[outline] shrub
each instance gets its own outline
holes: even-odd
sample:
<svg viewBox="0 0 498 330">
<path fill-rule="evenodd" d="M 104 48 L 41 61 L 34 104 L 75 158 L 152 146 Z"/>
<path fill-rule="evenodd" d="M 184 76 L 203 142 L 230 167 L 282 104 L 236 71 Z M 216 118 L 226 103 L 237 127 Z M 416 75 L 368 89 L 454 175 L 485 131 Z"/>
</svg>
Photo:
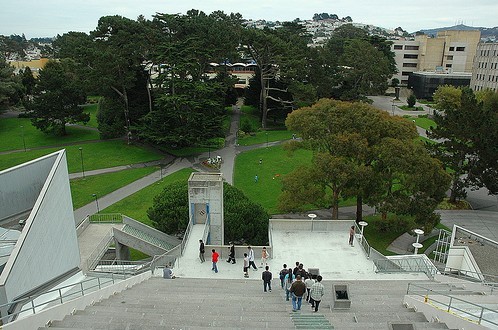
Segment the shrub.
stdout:
<svg viewBox="0 0 498 330">
<path fill-rule="evenodd" d="M 407 99 L 407 103 L 409 107 L 414 107 L 417 100 L 415 95 L 413 94 L 411 94 Z"/>
</svg>

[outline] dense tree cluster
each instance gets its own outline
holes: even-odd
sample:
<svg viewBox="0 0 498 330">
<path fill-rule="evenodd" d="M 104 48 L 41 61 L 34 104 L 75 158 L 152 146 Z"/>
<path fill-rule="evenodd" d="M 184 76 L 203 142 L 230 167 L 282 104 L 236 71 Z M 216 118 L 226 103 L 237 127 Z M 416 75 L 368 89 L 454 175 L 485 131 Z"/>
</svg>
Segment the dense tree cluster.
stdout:
<svg viewBox="0 0 498 330">
<path fill-rule="evenodd" d="M 362 203 L 377 207 L 385 219 L 388 212 L 413 216 L 416 222 L 430 228 L 436 223 L 437 217 L 432 213 L 445 195 L 450 180 L 439 161 L 431 157 L 422 144 L 416 140 L 417 135 L 414 125 L 402 118 L 389 116 L 386 112 L 380 111 L 365 103 L 337 101 L 329 99 L 322 99 L 311 107 L 305 107 L 292 112 L 285 121 L 288 128 L 298 132 L 303 139 L 301 146 L 315 151 L 311 166 L 301 168 L 286 176 L 283 181 L 283 193 L 280 199 L 280 209 L 287 211 L 294 211 L 307 204 L 314 204 L 328 198 L 332 207 L 332 218 L 337 219 L 339 198 L 356 197 L 358 204 L 357 220 L 361 220 L 361 207 Z"/>
<path fill-rule="evenodd" d="M 309 106 L 321 97 L 331 97 L 349 100 L 363 99 L 367 94 L 382 93 L 387 87 L 387 79 L 394 71 L 388 41 L 369 36 L 364 30 L 345 25 L 339 28 L 325 47 L 309 48 L 310 37 L 298 21 L 282 23 L 280 27 L 261 29 L 245 27 L 240 14 L 226 14 L 220 10 L 209 14 L 196 10 L 191 10 L 184 14 L 156 14 L 151 21 L 139 16 L 135 21 L 119 16 L 106 16 L 99 19 L 96 29 L 90 33 L 70 32 L 56 38 L 53 44 L 54 55 L 59 59 L 69 58 L 76 63 L 82 89 L 86 95 L 99 95 L 103 97 L 99 105 L 98 117 L 99 129 L 103 138 L 122 136 L 141 139 L 159 146 L 180 147 L 196 145 L 207 139 L 222 136 L 223 106 L 235 103 L 234 77 L 230 76 L 225 65 L 214 67 L 217 75 L 213 80 L 206 74 L 211 63 L 223 64 L 241 62 L 257 64 L 257 72 L 246 95 L 246 103 L 257 105 L 260 112 L 262 126 L 266 128 L 268 118 L 283 120 L 288 113 L 302 106 Z"/>
<path fill-rule="evenodd" d="M 440 143 L 428 146 L 431 150 L 452 172 L 452 179 L 450 201 L 454 202 L 461 197 L 466 197 L 465 188 L 469 187 L 474 188 L 486 187 L 493 194 L 498 194 L 498 94 L 491 91 L 478 92 L 476 96 L 470 88 L 458 88 L 451 86 L 441 86 L 434 95 L 437 111 L 434 119 L 437 125 L 430 134 L 431 138 L 440 139 Z"/>
<path fill-rule="evenodd" d="M 233 241 L 255 245 L 267 245 L 268 222 L 269 215 L 261 206 L 252 202 L 238 189 L 224 182 L 223 190 L 224 208 L 224 227 L 225 241 Z M 155 228 L 166 233 L 173 235 L 185 231 L 187 227 L 189 217 L 188 196 L 188 182 L 177 182 L 167 186 L 159 195 L 154 198 L 154 204 L 147 212 L 149 217 L 152 221 Z"/>
</svg>

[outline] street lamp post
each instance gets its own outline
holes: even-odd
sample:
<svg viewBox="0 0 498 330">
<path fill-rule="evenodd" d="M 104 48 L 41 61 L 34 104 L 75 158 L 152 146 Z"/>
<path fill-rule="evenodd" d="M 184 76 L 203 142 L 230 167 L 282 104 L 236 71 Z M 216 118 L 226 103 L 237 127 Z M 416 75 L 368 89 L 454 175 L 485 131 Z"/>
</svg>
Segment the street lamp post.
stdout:
<svg viewBox="0 0 498 330">
<path fill-rule="evenodd" d="M 414 254 L 417 255 L 418 253 L 418 249 L 423 247 L 424 246 L 420 243 L 419 242 L 419 237 L 424 234 L 424 231 L 420 229 L 414 229 L 414 231 L 417 236 L 416 242 L 411 245 L 414 247 Z"/>
<path fill-rule="evenodd" d="M 364 237 L 363 232 L 364 234 L 364 226 L 365 228 L 368 224 L 368 223 L 364 221 L 361 221 L 358 223 L 361 227 L 361 242 L 363 242 Z"/>
<path fill-rule="evenodd" d="M 82 173 L 83 178 L 85 178 L 84 164 L 83 159 L 83 148 L 81 147 L 79 147 L 81 161 Z"/>
<path fill-rule="evenodd" d="M 22 133 L 22 138 L 24 150 L 26 152 L 25 136 L 24 135 L 24 127 L 25 126 L 21 125 Z"/>
<path fill-rule="evenodd" d="M 311 231 L 315 230 L 314 229 L 314 222 L 313 220 L 318 216 L 315 214 L 311 213 L 309 214 L 308 215 L 308 216 L 310 219 L 312 223 L 312 229 Z"/>
<path fill-rule="evenodd" d="M 92 195 L 94 198 L 96 203 L 97 213 L 101 212 L 100 211 L 99 209 L 98 198 L 96 194 L 92 194 Z"/>
</svg>

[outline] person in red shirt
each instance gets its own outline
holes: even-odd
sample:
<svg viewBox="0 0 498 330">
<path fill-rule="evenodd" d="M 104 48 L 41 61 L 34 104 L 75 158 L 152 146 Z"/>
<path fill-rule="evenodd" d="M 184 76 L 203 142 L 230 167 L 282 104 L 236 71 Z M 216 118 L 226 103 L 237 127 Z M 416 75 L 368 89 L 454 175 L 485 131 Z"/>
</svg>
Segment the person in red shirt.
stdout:
<svg viewBox="0 0 498 330">
<path fill-rule="evenodd" d="M 218 273 L 217 264 L 219 256 L 219 254 L 214 250 L 216 249 L 212 249 L 212 265 L 213 263 L 212 270 L 216 271 L 214 272 L 217 273 Z"/>
</svg>

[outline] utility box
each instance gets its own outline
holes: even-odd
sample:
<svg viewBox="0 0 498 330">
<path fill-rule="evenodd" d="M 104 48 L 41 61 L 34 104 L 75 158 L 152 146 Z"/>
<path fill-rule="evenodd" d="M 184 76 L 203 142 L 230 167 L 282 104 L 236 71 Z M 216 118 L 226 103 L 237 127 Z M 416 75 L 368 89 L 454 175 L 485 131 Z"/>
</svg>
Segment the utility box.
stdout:
<svg viewBox="0 0 498 330">
<path fill-rule="evenodd" d="M 320 276 L 320 273 L 319 268 L 308 268 L 308 272 L 312 277 L 312 279 L 316 279 L 319 274 Z"/>
<path fill-rule="evenodd" d="M 334 285 L 333 286 L 333 291 L 334 295 L 333 306 L 334 309 L 349 309 L 351 306 L 351 302 L 349 289 L 347 284 L 336 284 Z"/>
</svg>

